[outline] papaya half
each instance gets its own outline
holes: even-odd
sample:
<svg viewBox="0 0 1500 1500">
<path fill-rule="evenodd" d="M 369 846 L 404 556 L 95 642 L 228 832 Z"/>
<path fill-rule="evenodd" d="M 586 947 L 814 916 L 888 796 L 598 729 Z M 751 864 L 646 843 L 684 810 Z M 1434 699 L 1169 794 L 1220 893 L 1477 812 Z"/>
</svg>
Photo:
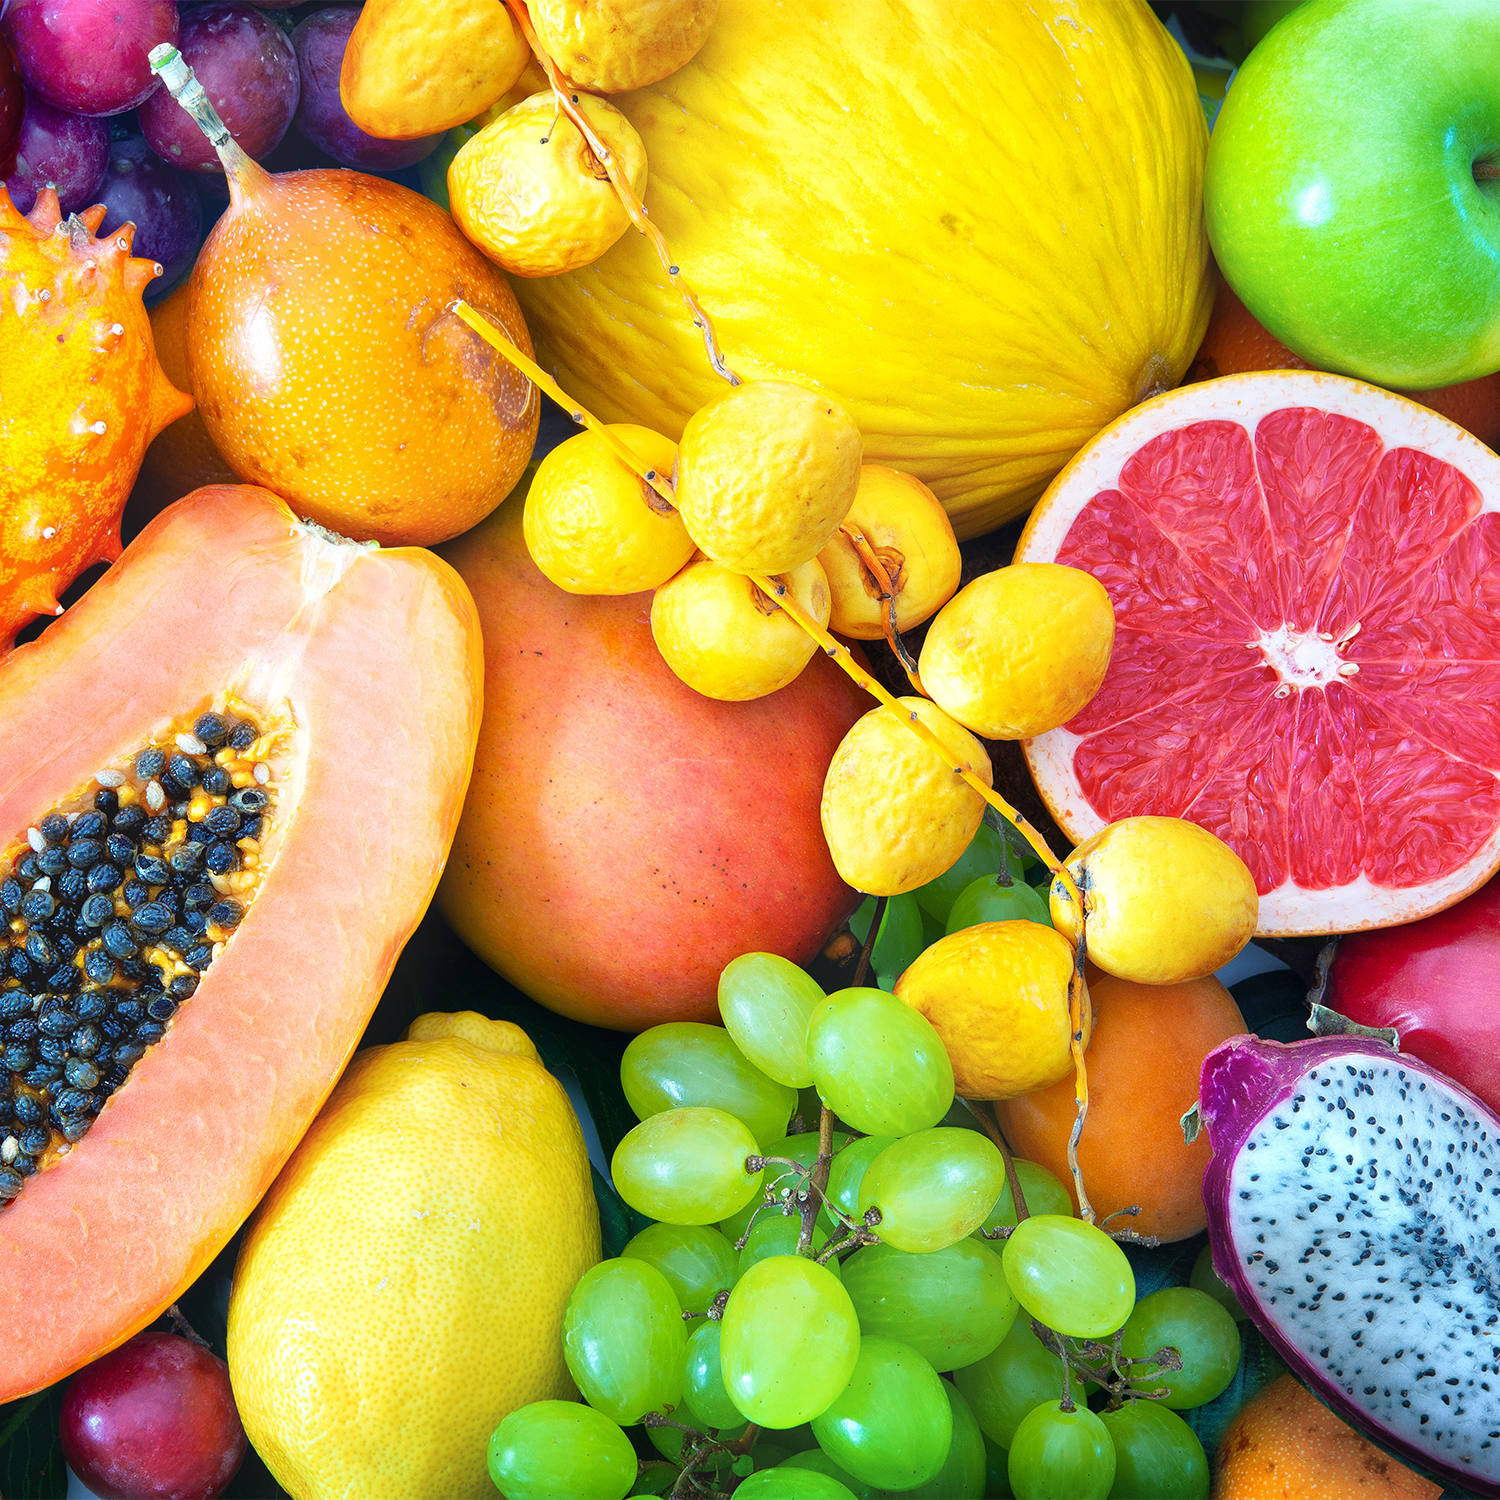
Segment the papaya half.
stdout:
<svg viewBox="0 0 1500 1500">
<path fill-rule="evenodd" d="M 201 488 L 157 516 L 77 606 L 0 666 L 0 1067 L 0 1403 L 53 1383 L 152 1321 L 197 1277 L 261 1198 L 331 1090 L 437 883 L 465 796 L 480 719 L 483 661 L 474 602 L 454 570 L 428 551 L 355 545 L 294 517 L 281 500 L 258 488 Z"/>
</svg>

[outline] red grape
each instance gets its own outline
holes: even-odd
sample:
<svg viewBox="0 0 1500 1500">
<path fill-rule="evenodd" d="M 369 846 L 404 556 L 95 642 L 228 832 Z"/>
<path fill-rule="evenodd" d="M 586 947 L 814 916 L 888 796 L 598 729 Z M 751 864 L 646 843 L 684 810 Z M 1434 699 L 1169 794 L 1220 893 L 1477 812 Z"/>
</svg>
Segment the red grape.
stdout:
<svg viewBox="0 0 1500 1500">
<path fill-rule="evenodd" d="M 14 52 L 26 85 L 55 108 L 91 116 L 113 115 L 136 107 L 160 88 L 150 69 L 146 54 L 160 42 L 177 43 L 179 31 L 177 8 L 171 0 L 8 0 L 0 27 Z"/>
<path fill-rule="evenodd" d="M 141 137 L 132 137 L 113 143 L 98 198 L 108 210 L 100 230 L 101 237 L 128 221 L 136 225 L 132 254 L 161 263 L 163 274 L 145 290 L 148 304 L 166 294 L 192 262 L 200 242 L 202 210 L 193 177 L 161 162 Z"/>
<path fill-rule="evenodd" d="M 15 150 L 19 136 L 24 105 L 24 89 L 20 75 L 8 46 L 0 39 L 0 182 L 12 175 L 15 170 Z"/>
<path fill-rule="evenodd" d="M 107 165 L 110 146 L 110 130 L 104 120 L 66 113 L 50 106 L 28 89 L 17 147 L 16 168 L 5 184 L 15 207 L 24 214 L 32 209 L 39 189 L 50 183 L 55 186 L 64 215 L 93 205 Z"/>
<path fill-rule="evenodd" d="M 246 1437 L 233 1401 L 227 1366 L 204 1347 L 172 1334 L 146 1331 L 77 1373 L 65 1392 L 60 1419 L 60 1436 L 65 1458 L 81 1481 L 103 1500 L 213 1500 L 230 1484 L 245 1454 Z"/>
<path fill-rule="evenodd" d="M 298 64 L 290 42 L 276 23 L 252 7 L 236 3 L 218 3 L 187 10 L 181 25 L 179 49 L 237 142 L 248 155 L 258 160 L 277 146 L 291 123 L 299 98 Z M 142 105 L 138 116 L 147 141 L 166 163 L 206 175 L 223 172 L 215 151 L 191 118 L 165 90 Z"/>
</svg>

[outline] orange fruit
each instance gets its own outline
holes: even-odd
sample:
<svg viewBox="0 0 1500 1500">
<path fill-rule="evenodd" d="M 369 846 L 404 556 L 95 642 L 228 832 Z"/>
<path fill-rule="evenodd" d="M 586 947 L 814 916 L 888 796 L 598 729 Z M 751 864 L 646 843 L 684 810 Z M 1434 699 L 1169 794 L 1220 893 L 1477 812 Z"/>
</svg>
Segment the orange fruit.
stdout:
<svg viewBox="0 0 1500 1500">
<path fill-rule="evenodd" d="M 1210 322 L 1184 382 L 1191 383 L 1254 370 L 1314 368 L 1279 341 L 1258 322 L 1221 275 Z M 1436 390 L 1399 392 L 1452 420 L 1492 447 L 1500 443 L 1500 372 Z"/>
<path fill-rule="evenodd" d="M 1444 1487 L 1426 1479 L 1382 1451 L 1328 1409 L 1288 1373 L 1271 1382 L 1240 1410 L 1222 1438 L 1212 1493 L 1214 1500 L 1436 1500 Z"/>
<path fill-rule="evenodd" d="M 1212 976 L 1173 985 L 1144 985 L 1102 974 L 1089 980 L 1094 1030 L 1086 1053 L 1090 1106 L 1078 1153 L 1086 1189 L 1099 1219 L 1136 1204 L 1142 1212 L 1113 1224 L 1169 1242 L 1188 1237 L 1206 1227 L 1200 1184 L 1211 1154 L 1205 1133 L 1187 1145 L 1179 1122 L 1196 1100 L 1203 1057 L 1218 1044 L 1246 1030 L 1230 992 Z M 1072 1190 L 1065 1148 L 1075 1115 L 1072 1074 L 1049 1087 L 995 1105 L 1000 1124 L 1015 1155 L 1042 1165 Z"/>
</svg>

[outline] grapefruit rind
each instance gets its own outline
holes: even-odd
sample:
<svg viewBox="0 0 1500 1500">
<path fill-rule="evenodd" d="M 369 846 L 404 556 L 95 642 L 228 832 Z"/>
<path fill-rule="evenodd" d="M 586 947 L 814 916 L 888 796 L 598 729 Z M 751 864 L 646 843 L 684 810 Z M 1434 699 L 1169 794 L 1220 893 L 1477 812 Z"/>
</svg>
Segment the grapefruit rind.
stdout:
<svg viewBox="0 0 1500 1500">
<path fill-rule="evenodd" d="M 1272 519 L 1264 492 L 1275 471 L 1215 472 L 1216 504 L 1182 536 L 1198 554 L 1167 598 L 1144 550 L 1172 539 L 1170 530 L 1121 550 L 1109 587 L 1123 637 L 1098 698 L 1069 724 L 1023 744 L 1040 795 L 1065 833 L 1079 842 L 1126 813 L 1185 816 L 1225 838 L 1258 874 L 1261 936 L 1311 935 L 1391 926 L 1444 909 L 1472 891 L 1500 865 L 1500 743 L 1489 679 L 1500 674 L 1500 611 L 1491 611 L 1500 524 L 1482 519 L 1500 510 L 1500 458 L 1466 431 L 1412 401 L 1358 381 L 1310 371 L 1270 371 L 1233 376 L 1172 391 L 1134 408 L 1081 451 L 1043 494 L 1017 546 L 1015 562 L 1079 562 L 1074 525 L 1087 509 L 1086 526 L 1118 499 L 1126 468 L 1149 443 L 1204 423 L 1237 424 L 1254 454 L 1261 422 L 1279 412 L 1281 424 L 1320 412 L 1345 435 L 1362 423 L 1379 438 L 1378 448 L 1357 456 L 1353 437 L 1328 445 L 1347 469 L 1363 462 L 1365 479 L 1348 481 L 1363 502 L 1387 463 L 1420 473 L 1400 479 L 1420 503 L 1386 515 L 1406 527 L 1390 537 L 1391 566 L 1341 580 L 1347 547 L 1353 573 L 1362 559 L 1350 542 L 1361 509 L 1316 511 L 1320 495 L 1296 494 L 1309 525 L 1287 545 L 1287 510 Z M 1163 756 L 1201 744 L 1188 710 L 1211 721 L 1219 707 L 1230 732 L 1270 746 L 1259 772 L 1285 781 L 1195 812 L 1206 782 L 1182 805 L 1170 806 L 1170 790 L 1149 784 L 1150 760 L 1131 756 L 1129 736 L 1109 733 L 1121 723 L 1171 742 Z M 1271 726 L 1275 716 L 1257 694 L 1256 667 L 1267 698 L 1280 688 L 1280 702 L 1320 693 L 1305 709 L 1331 719 L 1358 700 L 1371 715 L 1344 714 L 1343 757 L 1321 745 L 1323 764 L 1299 769 Z M 1429 586 L 1434 611 L 1424 623 L 1419 594 L 1427 569 L 1434 577 L 1461 536 L 1471 557 L 1470 598 L 1454 600 Z M 1409 881 L 1385 882 L 1349 868 L 1360 829 L 1378 828 L 1389 861 L 1427 868 Z M 1390 616 L 1403 600 L 1406 618 L 1385 631 L 1387 659 L 1351 630 L 1360 600 Z M 1180 633 L 1134 632 L 1130 621 L 1153 604 L 1179 613 Z M 1443 641 L 1438 605 L 1464 610 L 1479 639 Z M 1357 782 L 1387 756 L 1370 824 L 1362 825 Z M 1424 556 L 1420 531 L 1442 525 L 1441 508 L 1461 503 L 1469 510 Z M 1402 794 L 1443 805 L 1446 822 L 1399 815 Z M 1425 678 L 1436 718 L 1396 692 Z M 1304 868 L 1300 879 L 1256 846 L 1269 838 Z M 1267 600 L 1290 598 L 1300 618 L 1269 620 Z M 1138 699 L 1108 725 L 1102 703 L 1122 701 L 1122 687 Z M 1453 771 L 1448 787 L 1425 792 L 1432 769 Z M 1100 743 L 1120 746 L 1118 784 Z M 1166 704 L 1183 711 L 1176 727 L 1169 709 L 1154 726 L 1146 716 Z M 1177 501 L 1169 474 L 1160 488 L 1170 506 Z M 1309 832 L 1309 804 L 1318 804 L 1321 822 Z M 1364 674 L 1337 677 L 1353 660 Z"/>
</svg>

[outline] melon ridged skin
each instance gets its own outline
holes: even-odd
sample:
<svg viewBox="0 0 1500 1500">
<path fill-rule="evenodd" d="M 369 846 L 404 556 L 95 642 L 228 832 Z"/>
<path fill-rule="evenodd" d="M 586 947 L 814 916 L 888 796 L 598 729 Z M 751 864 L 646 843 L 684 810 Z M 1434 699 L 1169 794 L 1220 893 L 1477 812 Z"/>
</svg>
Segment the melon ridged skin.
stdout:
<svg viewBox="0 0 1500 1500">
<path fill-rule="evenodd" d="M 944 502 L 960 539 L 976 536 L 1025 511 L 1074 451 L 1127 407 L 1180 381 L 1205 330 L 1214 291 L 1200 209 L 1207 134 L 1190 68 L 1146 5 L 1137 1 L 725 0 L 700 53 L 659 84 L 611 99 L 641 134 L 652 172 L 646 207 L 716 327 L 727 361 L 743 379 L 788 379 L 836 397 L 862 432 L 865 460 L 915 474 Z M 690 415 L 724 388 L 706 360 L 701 339 L 645 239 L 628 233 L 591 267 L 515 286 L 544 363 L 572 396 L 607 421 L 634 421 L 677 438 Z"/>
<path fill-rule="evenodd" d="M 1500 1140 L 1500 1119 L 1469 1091 L 1421 1061 L 1373 1041 L 1337 1036 L 1284 1045 L 1243 1035 L 1223 1044 L 1205 1057 L 1200 1082 L 1200 1116 L 1214 1152 L 1204 1178 L 1203 1190 L 1215 1270 L 1294 1374 L 1337 1414 L 1418 1468 L 1481 1496 L 1500 1496 L 1500 1462 L 1492 1461 L 1492 1475 L 1488 1478 L 1407 1441 L 1379 1423 L 1312 1364 L 1268 1315 L 1246 1271 L 1232 1232 L 1234 1165 L 1246 1141 L 1310 1072 L 1343 1057 L 1396 1066 L 1440 1086 L 1489 1128 L 1492 1139 Z M 1320 1263 L 1324 1275 L 1343 1292 L 1353 1289 L 1352 1267 L 1325 1260 Z M 1341 1327 L 1357 1328 L 1362 1324 L 1355 1301 Z M 1500 1420 L 1500 1399 L 1492 1391 L 1490 1420 Z"/>
<path fill-rule="evenodd" d="M 200 489 L 159 515 L 76 607 L 0 666 L 0 823 L 8 847 L 46 808 L 88 786 L 94 771 L 135 751 L 159 721 L 195 714 L 252 668 L 290 703 L 298 728 L 266 873 L 239 929 L 159 1043 L 146 1054 L 72 1153 L 32 1179 L 0 1218 L 0 1403 L 51 1384 L 149 1324 L 203 1271 L 265 1192 L 336 1081 L 437 884 L 467 786 L 481 712 L 482 660 L 474 601 L 452 569 L 425 550 L 336 549 L 303 531 L 283 503 L 262 489 L 228 486 Z"/>
</svg>

